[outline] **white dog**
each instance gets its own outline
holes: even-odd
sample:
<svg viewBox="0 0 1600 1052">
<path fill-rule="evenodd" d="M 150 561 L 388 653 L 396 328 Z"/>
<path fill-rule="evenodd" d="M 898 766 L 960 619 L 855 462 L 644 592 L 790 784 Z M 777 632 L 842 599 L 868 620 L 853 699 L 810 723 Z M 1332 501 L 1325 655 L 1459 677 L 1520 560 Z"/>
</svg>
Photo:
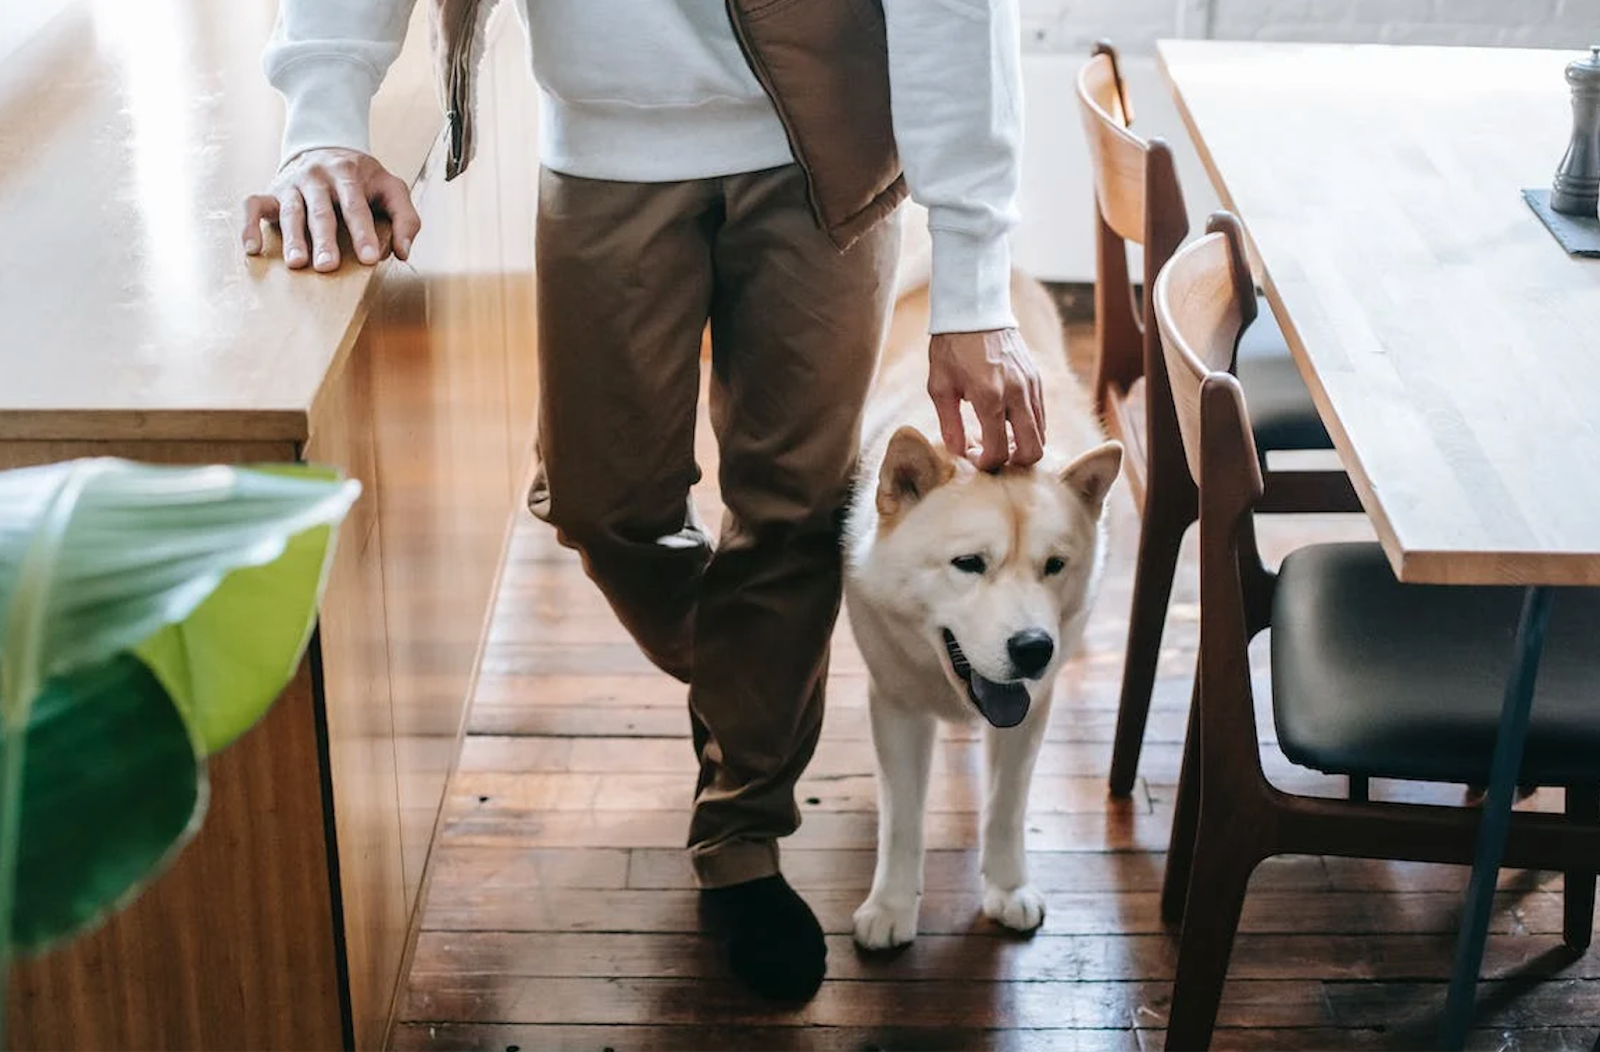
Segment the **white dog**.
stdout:
<svg viewBox="0 0 1600 1052">
<path fill-rule="evenodd" d="M 911 942 L 917 933 L 923 862 L 923 815 L 937 721 L 984 721 L 988 781 L 980 842 L 985 914 L 1006 927 L 1029 932 L 1043 923 L 1045 900 L 1027 881 L 1025 818 L 1032 770 L 1048 717 L 1055 672 L 1078 645 L 1103 565 L 1103 502 L 1120 469 L 1122 448 L 1105 437 L 1083 386 L 1068 367 L 1060 318 L 1043 287 L 1019 274 L 1013 278 L 1013 301 L 1024 338 L 1035 355 L 1044 385 L 1048 448 L 1043 463 L 990 475 L 946 453 L 926 390 L 926 257 L 912 249 L 862 434 L 864 471 L 848 516 L 846 600 L 852 628 L 870 673 L 870 719 L 879 767 L 878 859 L 870 895 L 854 914 L 855 940 L 866 949 L 882 949 Z"/>
</svg>

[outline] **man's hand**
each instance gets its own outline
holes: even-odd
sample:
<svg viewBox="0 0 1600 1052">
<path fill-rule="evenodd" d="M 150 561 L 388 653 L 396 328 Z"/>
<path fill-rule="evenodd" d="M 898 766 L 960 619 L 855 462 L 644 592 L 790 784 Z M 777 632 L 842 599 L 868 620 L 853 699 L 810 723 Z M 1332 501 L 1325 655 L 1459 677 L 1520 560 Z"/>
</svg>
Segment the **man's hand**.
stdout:
<svg viewBox="0 0 1600 1052">
<path fill-rule="evenodd" d="M 953 456 L 968 456 L 969 449 L 960 407 L 962 400 L 971 402 L 979 420 L 982 434 L 981 450 L 974 461 L 981 470 L 993 471 L 1008 463 L 1023 467 L 1037 462 L 1043 455 L 1045 420 L 1041 383 L 1030 353 L 1016 328 L 984 332 L 937 334 L 931 340 L 928 391 L 936 407 L 944 440 Z M 1014 444 L 1007 436 L 1008 422 Z"/>
<path fill-rule="evenodd" d="M 281 229 L 284 260 L 291 269 L 300 269 L 311 263 L 320 273 L 335 270 L 341 265 L 338 232 L 341 221 L 347 227 L 358 258 L 365 264 L 376 264 L 384 254 L 377 233 L 373 207 L 391 222 L 393 254 L 404 261 L 421 226 L 406 183 L 387 171 L 375 158 L 352 149 L 310 149 L 293 158 L 281 169 L 267 193 L 249 196 L 246 201 L 242 242 L 246 254 L 257 255 L 263 250 L 261 222 L 272 222 Z"/>
</svg>

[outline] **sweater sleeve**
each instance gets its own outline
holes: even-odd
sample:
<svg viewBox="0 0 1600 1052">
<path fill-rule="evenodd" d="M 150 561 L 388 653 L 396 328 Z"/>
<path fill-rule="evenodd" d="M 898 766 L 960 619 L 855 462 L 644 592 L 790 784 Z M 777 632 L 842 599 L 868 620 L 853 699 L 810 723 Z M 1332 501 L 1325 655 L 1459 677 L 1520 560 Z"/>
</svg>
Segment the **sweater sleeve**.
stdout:
<svg viewBox="0 0 1600 1052">
<path fill-rule="evenodd" d="M 401 51 L 415 0 L 282 0 L 274 30 L 262 58 L 268 80 L 284 97 L 287 109 L 281 152 L 283 162 L 312 147 L 342 147 L 370 153 L 370 104 L 388 70 Z"/>
<path fill-rule="evenodd" d="M 912 198 L 927 208 L 932 242 L 931 329 L 932 333 L 984 331 L 1016 325 L 1010 301 L 1010 230 L 1015 225 L 1022 139 L 1022 97 L 1017 0 L 883 0 L 887 30 L 893 127 Z"/>
</svg>

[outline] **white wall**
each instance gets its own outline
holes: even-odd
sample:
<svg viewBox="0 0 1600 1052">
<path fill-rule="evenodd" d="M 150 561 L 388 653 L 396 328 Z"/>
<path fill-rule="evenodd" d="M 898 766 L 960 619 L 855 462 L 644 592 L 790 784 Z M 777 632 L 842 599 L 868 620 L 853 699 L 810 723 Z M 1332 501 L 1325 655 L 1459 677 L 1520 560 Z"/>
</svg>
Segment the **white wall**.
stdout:
<svg viewBox="0 0 1600 1052">
<path fill-rule="evenodd" d="M 1177 35 L 1248 39 L 1568 47 L 1600 43 L 1600 3 L 1595 0 L 1020 0 L 1026 35 L 1031 48 L 1080 53 L 1099 36 L 1112 36 L 1126 49 L 1147 49 L 1159 37 Z"/>
<path fill-rule="evenodd" d="M 30 39 L 49 22 L 68 8 L 72 0 L 0 0 L 0 62 Z"/>
<path fill-rule="evenodd" d="M 1073 88 L 1075 73 L 1097 39 L 1110 38 L 1123 54 L 1125 73 L 1141 135 L 1165 137 L 1175 147 L 1194 225 L 1198 230 L 1217 203 L 1153 59 L 1154 41 L 1170 37 L 1574 48 L 1575 56 L 1600 40 L 1600 0 L 1022 0 L 1028 127 L 1022 198 L 1023 223 L 1013 244 L 1017 261 L 1044 279 L 1071 282 L 1093 281 L 1092 192 Z"/>
</svg>

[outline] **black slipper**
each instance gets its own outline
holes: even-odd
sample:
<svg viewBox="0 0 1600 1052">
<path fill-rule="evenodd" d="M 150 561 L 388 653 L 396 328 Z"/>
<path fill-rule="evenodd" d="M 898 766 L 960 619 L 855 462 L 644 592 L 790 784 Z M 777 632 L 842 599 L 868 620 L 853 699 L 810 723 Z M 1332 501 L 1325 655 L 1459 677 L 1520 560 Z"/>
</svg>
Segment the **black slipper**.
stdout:
<svg viewBox="0 0 1600 1052">
<path fill-rule="evenodd" d="M 817 993 L 825 973 L 826 946 L 822 930 L 812 910 L 779 874 L 749 882 L 701 891 L 702 901 L 715 932 L 723 941 L 731 971 L 755 992 L 775 1001 L 806 1002 Z"/>
</svg>

